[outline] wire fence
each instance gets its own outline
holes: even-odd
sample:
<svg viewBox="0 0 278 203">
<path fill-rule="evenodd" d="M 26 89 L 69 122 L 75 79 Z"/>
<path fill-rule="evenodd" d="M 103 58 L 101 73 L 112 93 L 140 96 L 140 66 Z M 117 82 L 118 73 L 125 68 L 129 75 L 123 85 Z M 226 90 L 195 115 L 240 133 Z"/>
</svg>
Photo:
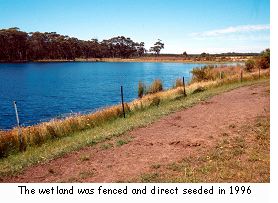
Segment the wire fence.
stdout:
<svg viewBox="0 0 278 203">
<path fill-rule="evenodd" d="M 36 119 L 26 120 L 26 117 L 29 117 L 23 114 L 25 113 L 21 113 L 21 110 L 19 106 L 16 106 L 14 115 L 15 117 L 14 122 L 15 120 L 14 125 L 13 125 L 6 129 L 0 129 L 0 130 L 5 131 L 7 131 L 13 128 L 18 127 L 26 127 L 41 124 L 39 123 L 49 122 L 52 120 L 60 120 L 65 119 L 69 117 L 91 114 L 104 109 L 111 106 L 112 105 L 103 105 L 103 106 L 96 108 L 89 109 L 81 111 L 73 112 L 75 111 L 69 110 L 72 112 L 64 113 L 60 114 L 55 116 L 55 115 L 47 117 L 47 118 Z M 122 109 L 125 115 L 124 102 L 124 86 L 120 86 L 120 88 L 118 102 L 113 104 L 114 105 L 120 104 L 122 105 Z M 183 81 L 184 86 L 186 85 L 185 83 L 185 77 L 181 77 Z M 20 105 L 20 102 L 14 101 L 15 103 L 19 103 Z M 190 75 L 190 72 L 188 72 L 188 75 Z M 167 88 L 171 90 L 171 87 Z M 18 123 L 16 122 L 18 117 Z M 189 78 L 189 76 L 186 77 L 187 78 Z M 132 98 L 135 99 L 137 98 Z"/>
<path fill-rule="evenodd" d="M 19 145 L 19 150 L 22 151 L 26 150 L 26 144 L 23 143 L 23 138 L 22 131 L 27 130 L 25 129 L 20 129 L 30 125 L 34 125 L 53 120 L 60 119 L 65 119 L 71 117 L 79 116 L 82 115 L 91 114 L 95 112 L 100 111 L 108 107 L 109 106 L 97 108 L 94 109 L 76 112 L 71 111 L 70 113 L 65 113 L 53 118 L 40 119 L 40 120 L 36 122 L 30 121 L 26 121 L 22 123 L 20 123 L 20 119 L 18 106 L 16 101 L 13 102 L 14 108 L 14 112 L 16 127 L 16 131 L 12 131 L 17 134 L 14 134 L 14 136 L 18 136 L 18 141 L 16 141 L 18 147 Z M 119 90 L 118 99 L 118 104 L 121 104 L 122 109 L 122 115 L 125 119 L 126 115 L 125 102 L 124 87 L 120 86 Z M 242 83 L 244 80 L 244 73 L 242 69 L 237 75 L 236 73 L 236 79 L 237 81 Z M 183 94 L 185 98 L 187 94 L 185 87 L 186 85 L 185 81 L 185 77 L 182 77 L 182 88 L 183 92 L 179 94 Z M 219 72 L 218 80 L 220 79 L 221 84 L 224 81 L 222 76 L 222 72 Z M 257 74 L 256 78 L 260 80 L 261 78 L 261 72 L 260 68 Z M 120 114 L 117 114 L 116 117 L 121 116 Z M 250 77 L 247 73 L 246 78 Z M 0 138 L 6 138 L 1 136 Z M 24 115 L 21 115 L 21 119 L 22 117 Z"/>
<path fill-rule="evenodd" d="M 70 110 L 70 112 L 56 115 L 52 115 L 48 117 L 44 118 L 27 120 L 25 119 L 29 117 L 21 113 L 20 108 L 18 110 L 18 116 L 22 122 L 19 123 L 20 128 L 21 127 L 25 127 L 33 125 L 36 125 L 44 122 L 48 122 L 52 120 L 60 119 L 64 119 L 68 117 L 83 115 L 90 114 L 101 110 L 105 108 L 109 107 L 109 105 L 102 105 L 101 107 L 91 108 L 93 109 L 88 109 L 81 111 L 74 111 Z M 181 77 L 184 85 L 185 85 L 185 78 L 189 81 L 192 77 L 191 69 L 190 71 L 189 69 L 185 77 Z M 16 121 L 16 119 L 13 120 L 15 121 L 13 125 L 6 127 L 6 129 L 0 129 L 1 130 L 9 130 L 15 127 L 18 127 Z M 118 105 L 120 103 L 123 103 L 123 98 L 119 97 L 118 101 Z M 232 64 L 229 65 L 233 66 L 242 66 L 242 64 L 236 63 Z M 243 73 L 241 72 L 240 77 L 241 83 L 242 81 Z M 220 79 L 224 79 L 221 77 L 223 77 L 222 72 L 220 72 Z M 221 66 L 224 64 L 219 64 L 215 66 Z M 202 65 L 198 67 L 202 67 L 205 65 Z M 174 81 L 171 82 L 174 84 Z M 124 107 L 123 105 L 123 109 L 124 111 Z M 120 87 L 123 88 L 123 86 Z M 115 105 L 115 104 L 116 103 L 112 104 Z M 170 86 L 169 89 L 171 88 Z M 123 93 L 122 91 L 121 94 Z M 134 99 L 136 98 L 131 98 Z"/>
</svg>

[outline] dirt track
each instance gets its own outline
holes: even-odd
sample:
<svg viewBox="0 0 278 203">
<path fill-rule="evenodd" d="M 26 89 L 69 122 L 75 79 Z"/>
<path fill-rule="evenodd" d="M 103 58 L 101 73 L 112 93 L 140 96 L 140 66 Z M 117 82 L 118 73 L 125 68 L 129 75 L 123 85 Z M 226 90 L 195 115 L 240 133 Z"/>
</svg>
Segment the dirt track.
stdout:
<svg viewBox="0 0 278 203">
<path fill-rule="evenodd" d="M 269 85 L 263 84 L 236 89 L 214 97 L 191 108 L 177 112 L 165 117 L 146 127 L 134 130 L 122 136 L 122 138 L 116 138 L 105 143 L 99 144 L 93 147 L 88 147 L 79 151 L 74 152 L 45 164 L 38 165 L 27 169 L 21 174 L 15 177 L 4 178 L 2 182 L 114 182 L 131 180 L 149 171 L 151 166 L 155 164 L 166 164 L 181 160 L 185 157 L 210 150 L 217 143 L 223 132 L 228 132 L 235 131 L 248 122 L 253 120 L 258 116 L 263 115 L 269 111 Z M 120 139 L 125 139 L 130 141 L 118 147 L 115 142 Z"/>
</svg>

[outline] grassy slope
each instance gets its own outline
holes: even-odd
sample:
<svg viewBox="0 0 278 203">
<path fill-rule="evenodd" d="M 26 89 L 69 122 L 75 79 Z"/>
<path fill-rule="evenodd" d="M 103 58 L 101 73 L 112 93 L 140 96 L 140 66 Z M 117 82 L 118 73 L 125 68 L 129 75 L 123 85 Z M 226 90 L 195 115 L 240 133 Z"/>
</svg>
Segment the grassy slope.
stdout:
<svg viewBox="0 0 278 203">
<path fill-rule="evenodd" d="M 138 111 L 135 113 L 128 114 L 126 119 L 120 118 L 108 122 L 98 127 L 78 133 L 73 134 L 70 136 L 48 141 L 40 146 L 27 148 L 26 152 L 14 154 L 0 160 L 0 176 L 9 175 L 22 171 L 22 169 L 35 164 L 45 162 L 86 146 L 92 146 L 105 140 L 109 139 L 114 136 L 119 136 L 135 128 L 145 126 L 155 121 L 163 116 L 184 108 L 187 108 L 201 101 L 223 92 L 231 90 L 239 87 L 269 81 L 267 80 L 262 80 L 260 81 L 247 81 L 240 83 L 226 84 L 220 87 L 208 89 L 206 91 L 191 95 L 185 98 L 161 103 L 158 107 L 154 106 L 142 111 Z"/>
</svg>

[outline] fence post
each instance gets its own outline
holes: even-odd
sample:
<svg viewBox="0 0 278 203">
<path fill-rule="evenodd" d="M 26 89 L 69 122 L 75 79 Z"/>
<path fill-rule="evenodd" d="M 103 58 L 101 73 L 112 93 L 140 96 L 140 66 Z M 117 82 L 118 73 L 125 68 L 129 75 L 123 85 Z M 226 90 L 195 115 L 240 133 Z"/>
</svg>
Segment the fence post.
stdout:
<svg viewBox="0 0 278 203">
<path fill-rule="evenodd" d="M 259 81 L 260 79 L 260 69 L 261 69 L 259 65 Z"/>
<path fill-rule="evenodd" d="M 19 145 L 19 150 L 22 151 L 23 151 L 23 147 L 22 132 L 20 127 L 20 123 L 18 113 L 16 102 L 15 100 L 14 103 L 13 101 L 15 111 L 17 124 L 18 130 Z"/>
<path fill-rule="evenodd" d="M 125 112 L 124 105 L 123 92 L 123 86 L 121 86 L 121 95 L 122 109 L 124 117 L 125 119 Z"/>
<path fill-rule="evenodd" d="M 187 95 L 186 96 L 185 86 L 185 81 L 183 76 L 183 91 L 185 98 Z"/>
<path fill-rule="evenodd" d="M 220 79 L 222 79 L 222 71 L 220 71 Z"/>
<path fill-rule="evenodd" d="M 241 83 L 243 79 L 243 71 L 241 69 L 240 78 Z"/>
</svg>

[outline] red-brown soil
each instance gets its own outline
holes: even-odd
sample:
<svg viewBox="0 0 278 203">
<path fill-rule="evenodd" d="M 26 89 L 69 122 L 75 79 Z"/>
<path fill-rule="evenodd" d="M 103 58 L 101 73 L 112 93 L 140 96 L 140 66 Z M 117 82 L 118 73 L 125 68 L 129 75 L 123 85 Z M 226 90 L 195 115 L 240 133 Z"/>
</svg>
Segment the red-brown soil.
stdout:
<svg viewBox="0 0 278 203">
<path fill-rule="evenodd" d="M 109 182 L 126 181 L 135 179 L 144 173 L 148 173 L 153 165 L 158 164 L 169 164 L 187 157 L 196 155 L 208 151 L 214 146 L 224 133 L 235 131 L 242 126 L 269 111 L 269 86 L 266 84 L 260 84 L 236 89 L 216 96 L 204 102 L 199 103 L 193 107 L 168 115 L 161 119 L 146 127 L 133 130 L 120 137 L 115 138 L 106 142 L 71 153 L 50 162 L 30 167 L 25 170 L 19 175 L 12 177 L 3 177 L 2 182 Z M 129 140 L 122 145 L 116 143 L 120 140 Z"/>
</svg>

